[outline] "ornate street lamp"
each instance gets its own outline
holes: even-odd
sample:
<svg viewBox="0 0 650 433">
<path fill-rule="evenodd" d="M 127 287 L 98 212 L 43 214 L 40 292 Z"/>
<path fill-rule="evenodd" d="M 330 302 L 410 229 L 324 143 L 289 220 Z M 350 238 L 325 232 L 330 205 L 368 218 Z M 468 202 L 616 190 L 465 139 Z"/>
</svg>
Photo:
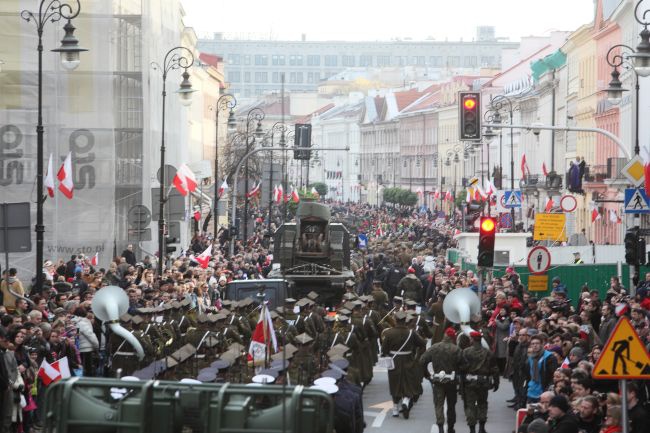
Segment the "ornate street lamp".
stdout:
<svg viewBox="0 0 650 433">
<path fill-rule="evenodd" d="M 219 168 L 219 116 L 221 112 L 229 111 L 227 123 L 228 133 L 234 132 L 236 129 L 236 121 L 234 113 L 234 109 L 237 104 L 236 98 L 230 94 L 224 94 L 219 97 L 214 108 L 215 114 L 215 159 L 214 190 L 213 227 L 213 236 L 216 238 L 218 230 L 218 221 L 219 217 L 218 213 L 219 189 L 220 185 Z"/>
</svg>

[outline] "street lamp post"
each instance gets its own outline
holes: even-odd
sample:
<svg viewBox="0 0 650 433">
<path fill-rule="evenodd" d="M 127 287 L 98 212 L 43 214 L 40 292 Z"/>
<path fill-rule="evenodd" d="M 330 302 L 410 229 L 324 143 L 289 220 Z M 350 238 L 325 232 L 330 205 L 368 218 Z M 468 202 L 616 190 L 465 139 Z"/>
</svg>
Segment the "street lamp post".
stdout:
<svg viewBox="0 0 650 433">
<path fill-rule="evenodd" d="M 261 123 L 265 116 L 264 111 L 260 108 L 257 107 L 250 110 L 247 115 L 245 136 L 246 142 L 246 154 L 254 147 L 256 139 L 261 139 L 263 136 L 262 124 Z M 249 165 L 247 159 L 245 169 L 245 185 L 244 204 L 243 227 L 243 238 L 245 244 L 248 238 L 249 199 L 248 195 L 249 187 Z M 253 135 L 250 131 L 251 125 L 255 120 L 257 124 Z"/>
<path fill-rule="evenodd" d="M 166 86 L 166 81 L 169 71 L 183 68 L 182 81 L 179 86 L 178 94 L 182 105 L 187 106 L 191 105 L 191 98 L 194 91 L 189 80 L 189 76 L 188 69 L 194 64 L 194 57 L 190 49 L 182 46 L 178 46 L 169 50 L 165 55 L 162 65 L 155 62 L 152 63 L 152 69 L 162 71 L 162 115 L 161 132 L 160 165 L 159 220 L 158 227 L 158 236 L 159 258 L 157 266 L 158 275 L 162 275 L 163 267 L 166 252 L 165 237 L 166 223 L 164 215 L 164 207 L 167 200 L 165 191 L 166 185 L 165 150 L 166 152 L 165 141 Z"/>
<path fill-rule="evenodd" d="M 228 127 L 228 132 L 233 132 L 236 128 L 236 120 L 234 114 L 234 109 L 237 103 L 236 98 L 230 94 L 225 94 L 220 96 L 215 105 L 215 153 L 214 190 L 213 229 L 213 236 L 216 238 L 218 230 L 218 202 L 220 198 L 219 193 L 220 180 L 219 175 L 219 116 L 220 112 L 228 110 L 229 114 L 227 123 Z"/>
<path fill-rule="evenodd" d="M 280 132 L 280 140 L 279 142 L 280 146 L 285 147 L 286 145 L 285 135 L 287 130 L 287 126 L 282 122 L 276 122 L 269 131 L 270 137 L 270 147 L 274 147 L 274 137 L 276 132 Z M 273 163 L 273 154 L 271 151 L 269 160 L 270 164 L 269 189 L 269 200 L 268 217 L 268 221 L 269 229 L 272 221 L 273 188 L 273 174 L 274 170 Z M 283 168 L 284 171 L 284 165 Z"/>
<path fill-rule="evenodd" d="M 506 95 L 498 95 L 490 101 L 491 110 L 496 111 L 495 117 L 493 119 L 493 123 L 499 123 L 501 119 L 500 120 L 499 112 L 503 109 L 505 109 L 505 104 L 507 104 L 507 110 L 509 114 L 509 119 L 511 126 L 513 123 L 513 114 L 514 112 L 512 102 Z M 510 176 L 511 190 L 513 195 L 515 190 L 514 181 L 514 150 L 513 129 L 510 127 Z M 511 232 L 515 232 L 515 210 L 513 206 L 511 209 L 511 215 L 512 221 Z"/>
<path fill-rule="evenodd" d="M 47 22 L 57 22 L 63 19 L 68 20 L 64 26 L 65 34 L 60 47 L 51 51 L 59 52 L 61 56 L 62 66 L 67 70 L 71 71 L 77 68 L 80 62 L 79 57 L 80 52 L 88 50 L 79 47 L 78 41 L 74 35 L 75 28 L 72 24 L 72 20 L 78 16 L 81 10 L 80 1 L 76 0 L 76 6 L 57 0 L 41 0 L 39 5 L 38 12 L 33 12 L 26 10 L 21 10 L 21 18 L 28 22 L 34 22 L 38 37 L 37 49 L 38 53 L 38 110 L 36 131 L 37 135 L 37 219 L 35 227 L 36 237 L 36 272 L 35 293 L 42 291 L 44 280 L 43 270 L 44 256 L 44 222 L 43 207 L 45 199 L 44 191 L 43 164 L 44 142 L 43 107 L 43 37 L 44 27 Z"/>
</svg>

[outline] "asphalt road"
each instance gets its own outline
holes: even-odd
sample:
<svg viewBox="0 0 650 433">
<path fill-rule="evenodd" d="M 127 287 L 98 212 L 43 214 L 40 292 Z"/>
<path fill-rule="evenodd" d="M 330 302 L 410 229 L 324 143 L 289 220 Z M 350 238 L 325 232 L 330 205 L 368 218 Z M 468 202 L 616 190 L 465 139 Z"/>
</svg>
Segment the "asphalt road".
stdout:
<svg viewBox="0 0 650 433">
<path fill-rule="evenodd" d="M 392 417 L 392 403 L 388 389 L 388 379 L 386 370 L 375 367 L 373 380 L 366 388 L 364 392 L 364 410 L 366 425 L 366 432 L 374 433 L 385 432 L 396 433 L 438 433 L 438 428 L 435 422 L 435 416 L 431 386 L 426 381 L 423 383 L 424 393 L 412 409 L 408 421 L 402 417 L 396 418 Z M 496 392 L 489 391 L 489 400 L 488 418 L 486 429 L 488 433 L 511 433 L 514 429 L 515 411 L 507 407 L 506 400 L 514 395 L 510 381 L 502 379 L 500 389 Z M 456 408 L 457 420 L 454 430 L 458 433 L 468 433 L 469 429 L 465 420 L 462 400 L 459 396 Z"/>
</svg>

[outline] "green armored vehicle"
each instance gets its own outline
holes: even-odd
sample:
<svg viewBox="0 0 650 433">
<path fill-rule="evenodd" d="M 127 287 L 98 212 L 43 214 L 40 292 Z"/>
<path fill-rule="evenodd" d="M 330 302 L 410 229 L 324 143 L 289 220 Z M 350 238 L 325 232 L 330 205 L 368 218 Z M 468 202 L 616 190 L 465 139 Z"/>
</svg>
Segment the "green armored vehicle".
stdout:
<svg viewBox="0 0 650 433">
<path fill-rule="evenodd" d="M 350 269 L 350 235 L 344 224 L 331 222 L 330 208 L 326 205 L 311 201 L 301 201 L 296 212 L 296 222 L 285 223 L 278 228 L 274 235 L 274 266 L 268 278 L 284 278 L 292 284 L 293 293 L 298 297 L 303 296 L 312 291 L 318 292 L 323 303 L 337 302 L 343 294 L 345 281 L 354 277 L 353 273 Z"/>
</svg>

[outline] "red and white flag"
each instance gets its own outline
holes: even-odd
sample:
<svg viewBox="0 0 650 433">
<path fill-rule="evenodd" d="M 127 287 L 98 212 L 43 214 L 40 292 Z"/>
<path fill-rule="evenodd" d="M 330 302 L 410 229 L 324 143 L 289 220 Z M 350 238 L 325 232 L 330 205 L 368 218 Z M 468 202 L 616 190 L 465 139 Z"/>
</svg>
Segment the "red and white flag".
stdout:
<svg viewBox="0 0 650 433">
<path fill-rule="evenodd" d="M 486 179 L 485 182 L 485 194 L 486 192 L 487 196 L 491 196 L 495 194 L 496 193 L 496 189 L 493 184 L 489 179 Z"/>
<path fill-rule="evenodd" d="M 224 179 L 221 185 L 218 190 L 218 197 L 221 198 L 224 192 L 229 189 L 229 187 L 227 183 L 227 179 L 224 178 Z"/>
<path fill-rule="evenodd" d="M 42 361 L 39 369 L 38 374 L 45 386 L 58 381 L 62 379 L 71 377 L 68 360 L 66 356 L 50 364 L 45 360 Z"/>
<path fill-rule="evenodd" d="M 47 189 L 49 196 L 53 198 L 55 189 L 54 177 L 53 168 L 53 156 L 54 155 L 50 154 L 47 173 L 44 180 L 44 184 Z"/>
<path fill-rule="evenodd" d="M 258 182 L 250 191 L 246 193 L 246 198 L 251 198 L 256 196 L 259 194 L 261 185 L 261 182 Z"/>
<path fill-rule="evenodd" d="M 552 197 L 549 197 L 546 204 L 545 208 L 545 212 L 548 213 L 551 211 L 554 206 L 554 202 Z"/>
<path fill-rule="evenodd" d="M 593 223 L 598 220 L 601 219 L 601 216 L 597 208 L 593 208 L 591 215 L 591 222 Z"/>
<path fill-rule="evenodd" d="M 436 191 L 434 193 L 434 199 L 440 199 L 441 195 L 440 191 L 437 188 Z"/>
<path fill-rule="evenodd" d="M 195 257 L 195 259 L 200 265 L 203 269 L 206 269 L 211 258 L 212 252 L 212 244 L 210 244 L 199 256 Z"/>
<path fill-rule="evenodd" d="M 543 162 L 542 165 L 542 172 L 545 177 L 549 174 L 546 167 L 545 162 Z"/>
<path fill-rule="evenodd" d="M 193 214 L 193 216 L 194 220 L 198 222 L 201 218 L 201 214 L 200 210 L 195 210 Z"/>
<path fill-rule="evenodd" d="M 58 189 L 69 199 L 73 199 L 73 192 L 74 188 L 72 167 L 71 160 L 71 151 L 67 156 L 59 170 L 57 174 L 57 179 L 60 181 Z"/>
<path fill-rule="evenodd" d="M 267 305 L 265 303 L 261 309 L 260 318 L 251 337 L 251 342 L 249 348 L 249 354 L 248 359 L 254 361 L 264 361 L 268 350 L 272 349 L 275 354 L 278 349 L 276 336 L 273 325 Z"/>
<path fill-rule="evenodd" d="M 610 209 L 609 212 L 609 216 L 610 222 L 617 224 L 621 224 L 622 222 L 621 218 L 618 215 L 617 211 L 613 209 Z"/>
<path fill-rule="evenodd" d="M 291 187 L 291 199 L 294 203 L 298 203 L 300 202 L 300 198 L 297 190 L 292 186 Z"/>
<path fill-rule="evenodd" d="M 525 152 L 522 156 L 521 163 L 522 179 L 525 179 L 528 173 L 529 175 L 530 173 L 530 171 L 527 164 Z"/>
<path fill-rule="evenodd" d="M 376 230 L 375 235 L 378 237 L 382 237 L 384 236 L 384 232 L 380 224 Z"/>
<path fill-rule="evenodd" d="M 94 256 L 91 259 L 90 264 L 93 266 L 98 266 L 98 252 L 96 252 Z"/>
<path fill-rule="evenodd" d="M 281 184 L 276 187 L 275 198 L 276 203 L 281 203 L 284 195 L 283 187 Z"/>
<path fill-rule="evenodd" d="M 194 192 L 196 189 L 198 184 L 194 174 L 189 168 L 186 164 L 181 164 L 178 169 L 174 177 L 172 182 L 173 184 L 182 196 L 187 196 L 190 192 Z"/>
<path fill-rule="evenodd" d="M 453 201 L 453 197 L 451 192 L 452 191 L 448 190 L 445 195 L 445 200 L 449 201 Z"/>
<path fill-rule="evenodd" d="M 565 369 L 570 368 L 570 361 L 568 357 L 565 357 L 564 361 L 562 363 L 560 368 Z"/>
<path fill-rule="evenodd" d="M 316 187 L 312 187 L 311 190 L 311 194 L 317 197 L 317 198 L 320 197 L 318 191 L 314 188 Z"/>
</svg>

